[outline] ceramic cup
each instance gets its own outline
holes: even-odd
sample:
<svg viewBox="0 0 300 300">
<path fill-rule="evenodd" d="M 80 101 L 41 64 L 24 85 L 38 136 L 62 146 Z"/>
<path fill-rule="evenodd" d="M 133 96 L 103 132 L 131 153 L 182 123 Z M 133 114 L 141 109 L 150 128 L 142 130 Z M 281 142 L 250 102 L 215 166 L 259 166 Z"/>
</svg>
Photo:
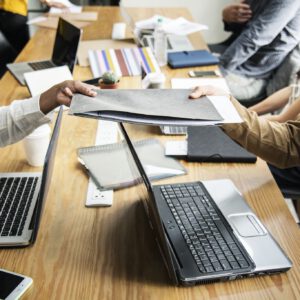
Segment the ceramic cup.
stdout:
<svg viewBox="0 0 300 300">
<path fill-rule="evenodd" d="M 48 148 L 50 137 L 50 128 L 48 124 L 44 124 L 36 129 L 31 134 L 24 138 L 23 143 L 24 148 L 27 160 L 29 164 L 36 167 L 38 166 L 42 166 L 44 163 L 45 156 Z"/>
</svg>

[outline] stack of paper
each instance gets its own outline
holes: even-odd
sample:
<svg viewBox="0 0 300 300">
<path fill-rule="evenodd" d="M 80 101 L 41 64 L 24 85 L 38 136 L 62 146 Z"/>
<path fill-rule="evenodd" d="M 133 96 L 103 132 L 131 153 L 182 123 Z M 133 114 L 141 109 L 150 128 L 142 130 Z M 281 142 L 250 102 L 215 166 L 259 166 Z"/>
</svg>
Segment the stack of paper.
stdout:
<svg viewBox="0 0 300 300">
<path fill-rule="evenodd" d="M 154 56 L 150 48 L 148 47 L 139 48 L 135 47 L 135 48 L 112 49 L 94 50 L 89 50 L 88 54 L 91 68 L 94 77 L 99 77 L 105 72 L 110 70 L 115 72 L 119 76 L 136 76 L 141 74 L 141 67 L 147 74 L 150 73 L 160 72 L 160 69 Z"/>
</svg>

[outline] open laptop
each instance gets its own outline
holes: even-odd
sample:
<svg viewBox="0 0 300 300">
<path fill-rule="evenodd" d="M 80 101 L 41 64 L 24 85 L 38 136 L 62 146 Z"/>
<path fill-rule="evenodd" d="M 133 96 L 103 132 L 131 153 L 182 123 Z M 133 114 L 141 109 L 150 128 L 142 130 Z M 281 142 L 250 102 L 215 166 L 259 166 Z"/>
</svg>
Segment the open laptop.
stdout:
<svg viewBox="0 0 300 300">
<path fill-rule="evenodd" d="M 26 246 L 33 243 L 36 239 L 39 227 L 41 215 L 51 179 L 58 139 L 63 110 L 61 106 L 59 111 L 53 131 L 45 158 L 44 165 L 42 173 L 0 173 L 0 247 L 11 247 Z"/>
<path fill-rule="evenodd" d="M 192 285 L 198 283 L 205 283 L 229 280 L 257 275 L 270 274 L 286 271 L 291 268 L 292 263 L 255 214 L 251 209 L 230 180 L 216 180 L 152 186 L 146 174 L 130 139 L 129 132 L 121 122 L 120 128 L 126 141 L 128 160 L 137 179 L 139 191 L 149 220 L 170 275 L 175 284 Z"/>
<path fill-rule="evenodd" d="M 73 25 L 67 21 L 61 18 L 59 18 L 58 26 L 56 34 L 52 57 L 50 60 L 29 62 L 24 62 L 7 64 L 8 71 L 9 70 L 19 82 L 20 84 L 25 85 L 25 79 L 23 73 L 30 72 L 60 66 L 67 65 L 72 73 L 75 65 L 77 52 L 81 36 L 82 30 Z"/>
</svg>

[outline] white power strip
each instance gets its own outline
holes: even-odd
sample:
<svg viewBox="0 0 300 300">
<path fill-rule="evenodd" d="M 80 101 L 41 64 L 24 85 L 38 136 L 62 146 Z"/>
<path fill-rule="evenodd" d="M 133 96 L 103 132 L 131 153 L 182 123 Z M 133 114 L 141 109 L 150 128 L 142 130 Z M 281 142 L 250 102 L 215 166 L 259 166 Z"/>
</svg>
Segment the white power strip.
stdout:
<svg viewBox="0 0 300 300">
<path fill-rule="evenodd" d="M 100 191 L 90 177 L 89 180 L 87 193 L 86 204 L 84 204 L 88 207 L 99 206 L 111 206 L 113 202 L 113 190 Z M 102 145 L 112 143 L 118 142 L 118 131 L 119 133 L 118 123 L 109 121 L 99 120 L 96 134 L 95 145 Z"/>
</svg>

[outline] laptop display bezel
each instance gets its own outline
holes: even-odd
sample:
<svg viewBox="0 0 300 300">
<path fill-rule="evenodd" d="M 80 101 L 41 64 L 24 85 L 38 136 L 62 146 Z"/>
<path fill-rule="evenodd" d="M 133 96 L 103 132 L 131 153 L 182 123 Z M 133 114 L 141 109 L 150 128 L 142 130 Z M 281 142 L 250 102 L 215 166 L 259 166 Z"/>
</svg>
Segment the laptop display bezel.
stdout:
<svg viewBox="0 0 300 300">
<path fill-rule="evenodd" d="M 41 216 L 47 196 L 52 173 L 55 160 L 55 156 L 57 147 L 59 134 L 62 120 L 63 112 L 63 107 L 61 106 L 58 113 L 51 138 L 49 144 L 47 152 L 45 156 L 45 159 L 41 178 L 41 182 L 39 194 L 37 200 L 35 209 L 32 218 L 33 228 L 32 235 L 30 241 L 31 244 L 34 243 L 37 237 L 38 231 L 40 224 Z"/>
<path fill-rule="evenodd" d="M 51 61 L 56 65 L 58 66 L 67 65 L 72 73 L 73 73 L 74 68 L 77 60 L 77 54 L 82 33 L 81 29 L 75 26 L 64 19 L 60 17 L 58 23 L 53 50 L 52 55 Z M 61 58 L 56 55 L 61 52 L 59 51 L 60 47 L 60 36 L 67 38 L 68 38 L 67 34 L 71 32 L 69 31 L 71 31 L 76 41 L 74 41 L 74 45 L 76 44 L 76 50 L 74 46 L 74 56 L 71 61 L 70 58 L 67 64 L 61 59 Z M 70 52 L 69 50 L 68 53 Z"/>
<path fill-rule="evenodd" d="M 150 182 L 142 164 L 132 143 L 128 135 L 124 125 L 120 121 L 119 126 L 121 131 L 129 150 L 128 153 L 132 160 L 140 175 L 148 193 L 149 198 L 146 205 L 151 212 L 153 217 L 151 224 L 156 227 L 154 228 L 157 239 L 162 256 L 163 254 L 163 259 L 165 263 L 170 277 L 174 284 L 178 284 L 178 280 L 175 267 L 172 258 L 172 254 L 171 254 L 166 234 L 164 228 L 163 224 L 159 215 L 157 204 L 155 200 L 154 193 Z"/>
</svg>

